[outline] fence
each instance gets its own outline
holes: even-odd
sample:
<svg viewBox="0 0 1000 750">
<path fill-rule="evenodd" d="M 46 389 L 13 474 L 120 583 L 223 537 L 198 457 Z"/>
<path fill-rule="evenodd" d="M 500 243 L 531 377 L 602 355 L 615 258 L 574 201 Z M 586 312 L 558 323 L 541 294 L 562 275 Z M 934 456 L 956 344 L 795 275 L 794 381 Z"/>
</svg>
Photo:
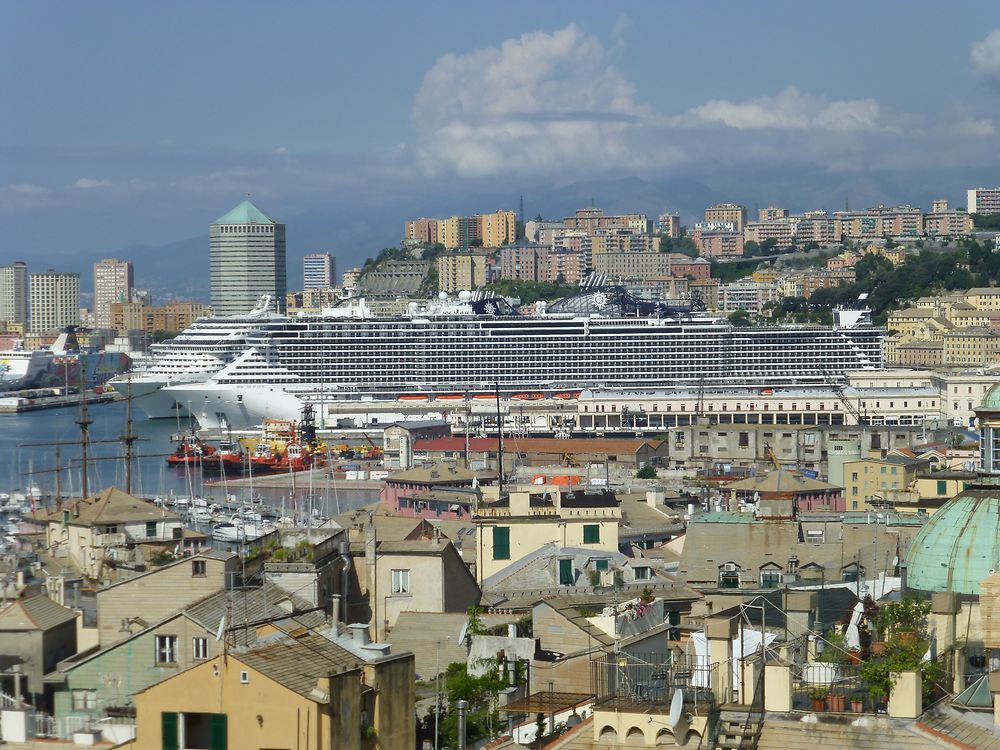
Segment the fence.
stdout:
<svg viewBox="0 0 1000 750">
<path fill-rule="evenodd" d="M 866 684 L 862 681 L 859 665 L 810 662 L 796 666 L 793 671 L 793 710 L 818 710 L 834 712 L 874 712 L 875 706 Z"/>
<path fill-rule="evenodd" d="M 647 707 L 668 707 L 676 691 L 681 689 L 686 705 L 698 711 L 708 708 L 716 703 L 715 693 L 722 685 L 725 675 L 718 664 L 701 664 L 685 658 L 672 658 L 670 654 L 636 654 L 620 653 L 606 656 L 592 663 L 592 682 L 597 702 L 613 700 L 627 703 L 642 704 Z"/>
</svg>

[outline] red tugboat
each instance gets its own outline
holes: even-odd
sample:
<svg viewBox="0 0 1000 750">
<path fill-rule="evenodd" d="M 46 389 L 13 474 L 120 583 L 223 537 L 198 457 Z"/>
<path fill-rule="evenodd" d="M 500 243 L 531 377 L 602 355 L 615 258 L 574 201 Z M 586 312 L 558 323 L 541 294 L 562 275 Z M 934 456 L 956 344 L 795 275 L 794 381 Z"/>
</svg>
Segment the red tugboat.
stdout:
<svg viewBox="0 0 1000 750">
<path fill-rule="evenodd" d="M 244 454 L 238 443 L 230 439 L 219 441 L 217 450 L 211 455 L 204 458 L 202 466 L 206 469 L 214 469 L 228 476 L 240 476 L 244 467 Z"/>
<path fill-rule="evenodd" d="M 282 472 L 293 472 L 305 470 L 321 464 L 322 458 L 316 435 L 312 406 L 307 404 L 303 407 L 302 418 L 298 423 L 287 420 L 266 420 L 264 424 L 264 434 L 249 461 L 253 473 Z"/>
<path fill-rule="evenodd" d="M 178 446 L 175 452 L 166 459 L 169 466 L 184 466 L 188 465 L 195 466 L 207 465 L 216 453 L 216 449 L 198 438 L 194 433 L 185 437 Z"/>
</svg>

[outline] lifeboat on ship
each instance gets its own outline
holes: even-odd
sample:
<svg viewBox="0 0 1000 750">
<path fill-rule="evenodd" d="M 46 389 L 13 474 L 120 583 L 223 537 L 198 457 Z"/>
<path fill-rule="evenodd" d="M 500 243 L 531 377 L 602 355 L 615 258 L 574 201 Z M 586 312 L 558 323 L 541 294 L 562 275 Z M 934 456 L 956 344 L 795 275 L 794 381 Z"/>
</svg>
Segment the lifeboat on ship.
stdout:
<svg viewBox="0 0 1000 750">
<path fill-rule="evenodd" d="M 543 399 L 543 394 L 539 393 L 516 393 L 512 395 L 512 400 L 534 401 Z"/>
<path fill-rule="evenodd" d="M 435 400 L 462 400 L 465 396 L 462 394 L 440 394 L 435 396 Z"/>
<path fill-rule="evenodd" d="M 561 400 L 572 400 L 579 399 L 580 391 L 574 391 L 570 392 L 561 392 L 553 394 L 553 398 Z"/>
<path fill-rule="evenodd" d="M 404 401 L 427 401 L 428 397 L 426 394 L 406 394 L 398 396 L 399 400 Z"/>
</svg>

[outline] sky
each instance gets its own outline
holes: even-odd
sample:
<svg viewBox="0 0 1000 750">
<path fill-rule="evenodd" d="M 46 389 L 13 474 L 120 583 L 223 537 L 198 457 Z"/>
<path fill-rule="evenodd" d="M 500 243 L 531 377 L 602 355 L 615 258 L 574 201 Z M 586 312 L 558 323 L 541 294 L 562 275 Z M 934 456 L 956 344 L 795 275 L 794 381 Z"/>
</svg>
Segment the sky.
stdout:
<svg viewBox="0 0 1000 750">
<path fill-rule="evenodd" d="M 0 2 L 0 264 L 18 259 L 74 265 L 132 245 L 156 245 L 207 234 L 207 225 L 249 193 L 264 210 L 289 224 L 290 243 L 296 216 L 309 215 L 330 223 L 330 238 L 371 234 L 373 211 L 395 237 L 409 211 L 447 211 L 473 193 L 517 194 L 525 185 L 558 187 L 579 180 L 633 176 L 648 180 L 725 174 L 737 200 L 753 204 L 756 174 L 863 175 L 912 173 L 932 182 L 937 174 L 1000 172 L 1000 2 L 876 2 L 543 2 L 193 2 Z"/>
</svg>

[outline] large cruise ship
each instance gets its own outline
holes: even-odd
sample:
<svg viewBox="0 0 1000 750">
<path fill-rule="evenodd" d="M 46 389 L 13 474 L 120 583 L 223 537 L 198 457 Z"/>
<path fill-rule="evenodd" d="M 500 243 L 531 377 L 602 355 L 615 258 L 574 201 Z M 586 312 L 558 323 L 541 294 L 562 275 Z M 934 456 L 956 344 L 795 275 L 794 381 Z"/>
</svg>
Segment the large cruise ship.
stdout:
<svg viewBox="0 0 1000 750">
<path fill-rule="evenodd" d="M 123 393 L 131 393 L 135 405 L 150 418 L 174 418 L 188 414 L 186 401 L 165 390 L 168 386 L 203 383 L 247 350 L 247 335 L 252 331 L 275 321 L 285 320 L 275 312 L 273 298 L 264 296 L 253 310 L 243 316 L 211 317 L 201 318 L 174 338 L 151 346 L 152 356 L 142 367 L 110 381 L 114 388 Z"/>
<path fill-rule="evenodd" d="M 410 304 L 406 315 L 375 317 L 360 299 L 316 315 L 275 320 L 246 333 L 246 350 L 207 379 L 198 382 L 171 384 L 162 393 L 178 404 L 188 405 L 202 427 L 245 429 L 261 423 L 264 418 L 296 418 L 305 403 L 312 403 L 322 418 L 326 406 L 338 401 L 469 399 L 498 392 L 514 398 L 564 398 L 583 389 L 765 387 L 844 384 L 846 370 L 882 369 L 883 329 L 872 326 L 864 313 L 847 310 L 833 327 L 809 326 L 738 327 L 693 308 L 678 308 L 633 297 L 620 287 L 595 287 L 547 306 L 540 302 L 534 315 L 518 315 L 504 300 L 466 293 L 455 298 Z"/>
</svg>

